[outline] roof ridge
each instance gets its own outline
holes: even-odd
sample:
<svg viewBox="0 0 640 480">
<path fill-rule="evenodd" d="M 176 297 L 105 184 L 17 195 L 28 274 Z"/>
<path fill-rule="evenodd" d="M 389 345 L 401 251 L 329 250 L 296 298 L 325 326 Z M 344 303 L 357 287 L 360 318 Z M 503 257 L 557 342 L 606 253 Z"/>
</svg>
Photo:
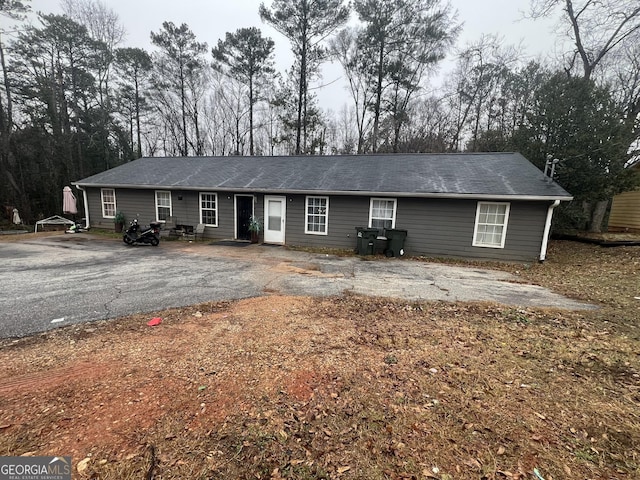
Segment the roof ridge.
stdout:
<svg viewBox="0 0 640 480">
<path fill-rule="evenodd" d="M 128 163 L 144 159 L 181 159 L 185 160 L 190 159 L 202 159 L 213 158 L 220 159 L 224 158 L 231 159 L 257 159 L 280 158 L 333 158 L 337 159 L 351 157 L 377 157 L 392 156 L 396 157 L 419 156 L 483 156 L 489 156 L 504 155 L 508 156 L 520 154 L 521 153 L 513 150 L 508 152 L 413 152 L 405 152 L 399 153 L 383 152 L 352 154 L 322 154 L 318 155 L 302 154 L 276 155 L 212 155 L 190 156 L 154 156 L 152 157 L 146 156 L 135 159 Z"/>
</svg>

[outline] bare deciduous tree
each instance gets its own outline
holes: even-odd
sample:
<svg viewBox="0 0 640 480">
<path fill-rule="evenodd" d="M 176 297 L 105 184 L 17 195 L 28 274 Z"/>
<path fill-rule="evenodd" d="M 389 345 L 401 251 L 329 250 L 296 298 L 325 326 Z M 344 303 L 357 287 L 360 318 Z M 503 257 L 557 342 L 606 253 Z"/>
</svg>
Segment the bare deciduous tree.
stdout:
<svg viewBox="0 0 640 480">
<path fill-rule="evenodd" d="M 639 55 L 637 46 L 640 42 L 640 3 L 636 0 L 531 0 L 531 14 L 534 18 L 554 15 L 558 10 L 562 11 L 561 23 L 567 27 L 567 35 L 574 45 L 565 68 L 568 74 L 573 74 L 577 61 L 581 66 L 581 76 L 587 80 L 600 76 L 601 84 L 607 84 L 617 81 L 633 81 L 637 71 Z M 640 113 L 640 89 L 629 88 L 621 83 L 612 87 L 627 96 L 621 115 L 633 130 L 635 137 L 630 146 L 637 145 L 640 132 L 638 117 Z M 586 209 L 596 214 L 600 220 L 596 222 L 592 216 L 592 228 L 599 230 L 604 216 L 600 213 L 606 211 L 610 199 L 598 199 L 594 206 L 585 201 Z M 621 64 L 632 74 L 611 74 L 617 70 L 615 63 Z"/>
<path fill-rule="evenodd" d="M 220 40 L 217 46 L 212 49 L 215 67 L 224 69 L 226 73 L 246 86 L 248 91 L 249 111 L 249 149 L 250 155 L 255 155 L 254 140 L 254 107 L 261 96 L 260 89 L 266 82 L 266 77 L 275 73 L 273 65 L 273 55 L 274 43 L 272 39 L 263 37 L 259 29 L 252 27 L 239 29 L 233 33 L 227 33 L 224 41 Z"/>
<path fill-rule="evenodd" d="M 180 141 L 179 148 L 182 156 L 188 156 L 190 149 L 197 155 L 202 154 L 202 141 L 199 122 L 200 107 L 199 103 L 204 93 L 207 67 L 204 57 L 207 47 L 206 43 L 198 42 L 194 34 L 185 23 L 177 27 L 171 22 L 164 22 L 161 30 L 157 33 L 151 32 L 152 43 L 160 49 L 152 55 L 156 69 L 153 79 L 156 93 L 164 106 L 168 107 L 172 101 L 172 97 L 177 97 L 179 114 Z M 170 122 L 175 127 L 177 122 Z"/>
<path fill-rule="evenodd" d="M 569 71 L 573 70 L 576 60 L 580 61 L 584 78 L 590 78 L 594 72 L 610 54 L 630 44 L 637 43 L 640 38 L 640 5 L 637 0 L 531 0 L 531 14 L 533 18 L 547 17 L 557 14 L 558 10 L 562 10 L 562 18 L 561 23 L 567 26 L 567 34 L 574 46 L 567 67 Z"/>
<path fill-rule="evenodd" d="M 296 143 L 295 154 L 307 153 L 307 129 L 314 121 L 317 116 L 311 115 L 309 88 L 310 77 L 317 71 L 324 54 L 322 43 L 330 35 L 347 21 L 349 14 L 349 8 L 343 4 L 343 0 L 273 0 L 271 8 L 267 8 L 264 3 L 260 5 L 259 13 L 262 19 L 271 25 L 290 40 L 296 60 L 292 72 L 297 73 Z"/>
</svg>

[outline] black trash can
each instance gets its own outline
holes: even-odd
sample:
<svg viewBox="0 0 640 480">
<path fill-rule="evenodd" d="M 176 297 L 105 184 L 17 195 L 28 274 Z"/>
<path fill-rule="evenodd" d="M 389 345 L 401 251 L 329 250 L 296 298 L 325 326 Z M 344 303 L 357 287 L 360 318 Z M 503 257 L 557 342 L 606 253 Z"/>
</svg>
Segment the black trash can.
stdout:
<svg viewBox="0 0 640 480">
<path fill-rule="evenodd" d="M 379 230 L 375 229 L 359 227 L 355 227 L 357 232 L 357 241 L 356 252 L 360 255 L 374 255 L 375 251 L 375 245 L 376 239 L 379 234 Z"/>
<path fill-rule="evenodd" d="M 385 232 L 385 236 L 388 240 L 388 246 L 384 253 L 388 257 L 399 257 L 404 256 L 405 252 L 404 247 L 405 240 L 409 231 L 401 229 L 386 229 Z"/>
<path fill-rule="evenodd" d="M 386 252 L 388 248 L 389 244 L 389 241 L 387 237 L 383 235 L 380 235 L 376 237 L 375 242 L 375 250 L 374 250 L 376 254 L 382 254 Z"/>
</svg>

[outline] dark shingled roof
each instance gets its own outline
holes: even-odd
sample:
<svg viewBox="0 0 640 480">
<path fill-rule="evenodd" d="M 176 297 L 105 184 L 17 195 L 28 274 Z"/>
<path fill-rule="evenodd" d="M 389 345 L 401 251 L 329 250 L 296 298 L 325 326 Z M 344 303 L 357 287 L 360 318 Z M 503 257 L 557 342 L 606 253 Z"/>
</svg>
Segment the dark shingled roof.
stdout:
<svg viewBox="0 0 640 480">
<path fill-rule="evenodd" d="M 545 200 L 570 200 L 572 196 L 554 182 L 548 181 L 541 171 L 518 153 L 456 153 L 452 154 L 389 154 L 322 156 L 206 157 L 142 158 L 75 182 L 79 186 L 143 188 L 291 193 L 310 193 L 436 197 L 457 197 L 496 198 L 516 197 Z"/>
</svg>

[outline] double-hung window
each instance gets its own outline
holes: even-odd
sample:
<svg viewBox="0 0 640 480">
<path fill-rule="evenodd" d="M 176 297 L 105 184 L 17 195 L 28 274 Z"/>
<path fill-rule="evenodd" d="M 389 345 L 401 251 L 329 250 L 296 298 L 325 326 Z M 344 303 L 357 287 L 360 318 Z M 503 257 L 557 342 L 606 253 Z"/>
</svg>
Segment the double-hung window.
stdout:
<svg viewBox="0 0 640 480">
<path fill-rule="evenodd" d="M 200 223 L 204 224 L 208 226 L 217 226 L 217 194 L 213 193 L 200 193 Z"/>
<path fill-rule="evenodd" d="M 510 207 L 510 203 L 484 202 L 478 202 L 477 207 L 474 231 L 473 241 L 472 245 L 477 247 L 504 248 Z"/>
<path fill-rule="evenodd" d="M 171 191 L 155 191 L 156 207 L 156 217 L 157 221 L 161 222 L 165 222 L 168 217 L 172 216 Z"/>
<path fill-rule="evenodd" d="M 107 188 L 102 188 L 101 192 L 102 214 L 104 218 L 114 218 L 116 213 L 116 204 L 115 189 Z"/>
<path fill-rule="evenodd" d="M 396 212 L 396 208 L 397 204 L 396 199 L 375 198 L 371 198 L 370 203 L 370 212 L 369 227 L 379 229 L 390 229 L 395 228 Z"/>
<path fill-rule="evenodd" d="M 328 231 L 328 219 L 329 197 L 306 196 L 306 210 L 305 233 L 308 234 L 327 235 Z"/>
</svg>

